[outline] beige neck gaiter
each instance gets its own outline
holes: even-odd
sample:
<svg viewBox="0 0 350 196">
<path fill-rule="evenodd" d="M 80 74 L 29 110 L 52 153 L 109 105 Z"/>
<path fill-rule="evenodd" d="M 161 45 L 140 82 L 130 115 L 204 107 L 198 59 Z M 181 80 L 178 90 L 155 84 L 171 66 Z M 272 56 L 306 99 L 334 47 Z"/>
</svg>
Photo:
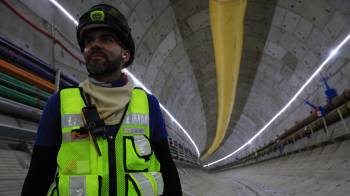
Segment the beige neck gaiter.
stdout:
<svg viewBox="0 0 350 196">
<path fill-rule="evenodd" d="M 100 116 L 104 120 L 106 125 L 114 125 L 120 122 L 124 111 L 125 107 L 129 101 L 131 96 L 131 92 L 133 88 L 133 83 L 129 82 L 125 85 L 121 87 L 105 87 L 95 84 L 88 79 L 78 84 L 82 88 L 85 93 L 89 95 L 91 103 L 95 105 Z"/>
</svg>

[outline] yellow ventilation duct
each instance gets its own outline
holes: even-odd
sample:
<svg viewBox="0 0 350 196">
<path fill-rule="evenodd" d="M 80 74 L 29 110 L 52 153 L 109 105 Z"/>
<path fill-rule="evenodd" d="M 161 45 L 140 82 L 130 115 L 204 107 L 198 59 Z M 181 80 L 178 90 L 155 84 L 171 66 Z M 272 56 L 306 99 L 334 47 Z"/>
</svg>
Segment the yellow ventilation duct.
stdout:
<svg viewBox="0 0 350 196">
<path fill-rule="evenodd" d="M 244 19 L 247 1 L 245 0 L 209 0 L 211 27 L 215 54 L 215 58 L 217 78 L 218 100 L 217 123 L 216 134 L 212 144 L 204 154 L 201 159 L 206 159 L 217 150 L 224 138 L 230 119 L 232 113 L 239 73 L 240 63 L 242 52 L 243 41 Z"/>
</svg>

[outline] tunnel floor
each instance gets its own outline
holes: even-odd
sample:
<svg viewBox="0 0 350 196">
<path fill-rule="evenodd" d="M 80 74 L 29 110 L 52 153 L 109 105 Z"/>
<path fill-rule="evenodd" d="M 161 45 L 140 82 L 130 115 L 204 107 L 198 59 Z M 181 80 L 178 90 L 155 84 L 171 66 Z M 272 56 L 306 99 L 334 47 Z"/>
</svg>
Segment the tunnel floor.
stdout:
<svg viewBox="0 0 350 196">
<path fill-rule="evenodd" d="M 333 144 L 276 159 L 245 167 L 232 170 L 223 171 L 218 173 L 208 173 L 201 170 L 185 168 L 179 168 L 179 172 L 181 180 L 184 195 L 193 196 L 292 196 L 296 195 L 321 196 L 345 196 L 350 194 L 350 141 L 344 141 L 342 142 Z"/>
</svg>

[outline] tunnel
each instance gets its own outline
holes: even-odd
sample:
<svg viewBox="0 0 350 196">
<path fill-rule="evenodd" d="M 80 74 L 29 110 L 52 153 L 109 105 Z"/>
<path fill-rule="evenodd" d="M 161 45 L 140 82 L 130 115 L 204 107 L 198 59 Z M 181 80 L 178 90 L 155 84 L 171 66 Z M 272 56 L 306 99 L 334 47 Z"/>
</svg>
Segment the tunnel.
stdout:
<svg viewBox="0 0 350 196">
<path fill-rule="evenodd" d="M 124 15 L 130 27 L 135 46 L 134 63 L 121 71 L 136 86 L 157 97 L 167 132 L 167 142 L 180 179 L 183 196 L 299 196 L 303 195 L 328 196 L 347 196 L 350 192 L 350 4 L 348 0 L 116 0 L 78 0 L 0 0 L 0 196 L 20 195 L 30 165 L 41 117 L 48 100 L 61 89 L 77 86 L 88 77 L 84 56 L 77 40 L 78 19 L 91 7 L 99 3 L 113 5 Z"/>
</svg>

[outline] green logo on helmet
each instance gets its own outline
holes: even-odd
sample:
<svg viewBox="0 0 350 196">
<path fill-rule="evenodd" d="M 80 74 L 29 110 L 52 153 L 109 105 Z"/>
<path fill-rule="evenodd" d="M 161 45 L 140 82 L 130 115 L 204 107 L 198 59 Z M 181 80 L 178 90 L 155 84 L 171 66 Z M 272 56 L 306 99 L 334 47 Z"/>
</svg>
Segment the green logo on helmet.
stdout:
<svg viewBox="0 0 350 196">
<path fill-rule="evenodd" d="M 103 11 L 96 10 L 98 11 L 92 11 L 90 14 L 90 19 L 93 21 L 102 21 L 103 23 L 105 16 Z"/>
</svg>

